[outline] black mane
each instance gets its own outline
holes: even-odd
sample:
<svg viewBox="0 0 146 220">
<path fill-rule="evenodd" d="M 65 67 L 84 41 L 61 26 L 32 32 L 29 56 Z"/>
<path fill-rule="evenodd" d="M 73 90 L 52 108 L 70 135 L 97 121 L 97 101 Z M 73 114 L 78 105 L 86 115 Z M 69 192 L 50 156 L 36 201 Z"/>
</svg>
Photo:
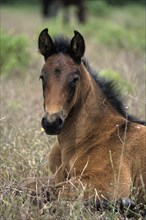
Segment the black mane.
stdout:
<svg viewBox="0 0 146 220">
<path fill-rule="evenodd" d="M 141 121 L 138 119 L 130 115 L 126 112 L 126 108 L 123 104 L 121 97 L 119 94 L 119 91 L 117 91 L 114 81 L 108 81 L 100 77 L 99 77 L 98 73 L 91 68 L 85 58 L 83 58 L 82 61 L 84 65 L 90 74 L 101 89 L 114 108 L 120 113 L 123 117 L 132 122 L 140 123 L 141 124 L 146 125 L 146 121 Z M 57 37 L 53 40 L 55 48 L 54 49 L 54 53 L 56 54 L 61 53 L 61 52 L 70 56 L 76 61 L 72 55 L 70 48 L 70 42 L 68 38 L 65 38 L 61 36 L 59 37 Z"/>
<path fill-rule="evenodd" d="M 126 106 L 123 105 L 122 99 L 120 95 L 120 91 L 116 88 L 115 82 L 111 80 L 112 81 L 108 80 L 108 82 L 106 79 L 99 77 L 99 74 L 91 68 L 86 59 L 84 59 L 82 60 L 84 65 L 92 77 L 101 89 L 103 92 L 105 96 L 116 110 L 125 118 L 129 121 L 137 123 L 144 125 L 146 125 L 146 121 L 142 121 L 133 116 L 128 114 L 126 110 Z"/>
</svg>

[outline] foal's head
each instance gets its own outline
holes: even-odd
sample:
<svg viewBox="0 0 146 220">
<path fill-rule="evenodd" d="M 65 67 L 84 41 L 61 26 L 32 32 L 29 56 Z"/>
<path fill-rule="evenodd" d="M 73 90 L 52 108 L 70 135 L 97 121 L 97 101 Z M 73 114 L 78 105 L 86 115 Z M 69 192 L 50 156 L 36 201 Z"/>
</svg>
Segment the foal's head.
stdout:
<svg viewBox="0 0 146 220">
<path fill-rule="evenodd" d="M 40 34 L 38 42 L 39 51 L 44 57 L 45 63 L 42 69 L 40 77 L 42 81 L 43 92 L 44 100 L 44 106 L 45 114 L 42 120 L 42 125 L 45 130 L 47 134 L 58 134 L 61 132 L 64 122 L 68 115 L 71 109 L 74 105 L 79 95 L 80 87 L 81 72 L 80 67 L 81 59 L 84 53 L 85 49 L 85 45 L 84 40 L 80 33 L 76 31 L 74 36 L 70 42 L 66 40 L 61 38 L 57 39 L 53 42 L 53 41 L 48 33 L 48 29 L 44 29 Z"/>
</svg>

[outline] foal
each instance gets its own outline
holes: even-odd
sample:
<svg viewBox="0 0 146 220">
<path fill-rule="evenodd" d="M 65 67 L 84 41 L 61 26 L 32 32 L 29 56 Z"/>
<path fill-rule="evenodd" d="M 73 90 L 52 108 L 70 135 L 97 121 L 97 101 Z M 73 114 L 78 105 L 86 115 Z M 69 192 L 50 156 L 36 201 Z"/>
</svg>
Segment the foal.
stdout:
<svg viewBox="0 0 146 220">
<path fill-rule="evenodd" d="M 71 41 L 61 38 L 57 38 L 53 41 L 48 33 L 48 29 L 44 29 L 40 34 L 38 44 L 40 53 L 44 56 L 45 62 L 40 77 L 42 79 L 45 115 L 42 119 L 42 126 L 48 135 L 57 135 L 58 140 L 51 149 L 49 157 L 49 161 L 50 169 L 54 175 L 56 188 L 60 186 L 65 188 L 60 192 L 67 197 L 73 197 L 69 185 L 73 185 L 74 191 L 78 185 L 84 187 L 84 199 L 96 193 L 99 199 L 103 197 L 112 200 L 130 196 L 131 188 L 135 187 L 138 193 L 138 200 L 143 201 L 146 197 L 146 131 L 145 122 L 141 122 L 128 115 L 125 111 L 123 106 L 113 89 L 112 82 L 105 82 L 95 75 L 83 57 L 85 50 L 85 43 L 83 38 L 79 32 L 74 31 L 74 36 Z"/>
</svg>

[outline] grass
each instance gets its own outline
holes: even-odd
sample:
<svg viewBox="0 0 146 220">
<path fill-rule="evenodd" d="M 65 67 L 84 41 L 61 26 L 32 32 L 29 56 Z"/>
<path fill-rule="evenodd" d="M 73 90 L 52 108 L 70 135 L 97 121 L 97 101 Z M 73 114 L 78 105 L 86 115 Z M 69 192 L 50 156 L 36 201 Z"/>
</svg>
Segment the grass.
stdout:
<svg viewBox="0 0 146 220">
<path fill-rule="evenodd" d="M 17 220 L 24 219 L 32 219 L 36 220 L 55 219 L 59 216 L 60 219 L 125 219 L 119 212 L 110 211 L 93 212 L 89 209 L 84 208 L 81 201 L 82 195 L 82 191 L 77 201 L 69 202 L 62 201 L 51 203 L 46 203 L 43 207 L 39 208 L 39 204 L 34 205 L 30 198 L 25 192 L 20 192 L 20 195 L 16 196 L 16 186 L 28 177 L 38 177 L 49 176 L 50 172 L 48 168 L 48 160 L 47 156 L 50 148 L 55 139 L 45 135 L 41 128 L 40 121 L 43 114 L 43 101 L 41 87 L 39 80 L 40 71 L 43 63 L 43 58 L 37 52 L 37 38 L 39 33 L 43 28 L 48 27 L 51 35 L 55 35 L 59 33 L 72 37 L 74 28 L 82 33 L 86 40 L 86 56 L 93 67 L 101 72 L 106 78 L 107 75 L 116 80 L 122 86 L 122 93 L 126 94 L 126 103 L 129 108 L 129 112 L 144 119 L 145 117 L 145 78 L 144 49 L 145 45 L 144 22 L 144 9 L 140 6 L 135 5 L 120 8 L 108 8 L 101 9 L 103 15 L 89 14 L 88 18 L 88 22 L 85 26 L 78 24 L 75 18 L 73 17 L 74 9 L 71 10 L 71 23 L 64 25 L 62 22 L 63 15 L 61 11 L 55 19 L 43 21 L 39 13 L 40 9 L 36 5 L 35 7 L 23 6 L 2 6 L 1 11 L 1 27 L 6 33 L 14 35 L 23 35 L 28 42 L 27 49 L 30 53 L 29 66 L 25 69 L 24 74 L 19 74 L 18 69 L 12 68 L 15 74 L 8 74 L 7 78 L 1 77 L 1 105 L 0 128 L 1 133 L 0 152 L 0 219 L 13 219 Z M 142 219 L 139 212 L 137 218 Z M 0 54 L 6 58 L 7 54 Z M 57 213 L 53 208 L 57 206 Z"/>
</svg>

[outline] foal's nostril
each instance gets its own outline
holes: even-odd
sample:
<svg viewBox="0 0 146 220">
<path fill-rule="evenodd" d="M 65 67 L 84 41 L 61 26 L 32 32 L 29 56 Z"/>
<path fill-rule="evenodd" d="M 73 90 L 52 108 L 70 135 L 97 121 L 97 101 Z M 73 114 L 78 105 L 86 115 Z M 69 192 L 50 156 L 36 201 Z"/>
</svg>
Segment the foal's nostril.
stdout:
<svg viewBox="0 0 146 220">
<path fill-rule="evenodd" d="M 42 121 L 41 123 L 43 128 L 46 126 L 47 126 L 47 119 L 48 118 L 44 117 L 43 116 Z"/>
</svg>

